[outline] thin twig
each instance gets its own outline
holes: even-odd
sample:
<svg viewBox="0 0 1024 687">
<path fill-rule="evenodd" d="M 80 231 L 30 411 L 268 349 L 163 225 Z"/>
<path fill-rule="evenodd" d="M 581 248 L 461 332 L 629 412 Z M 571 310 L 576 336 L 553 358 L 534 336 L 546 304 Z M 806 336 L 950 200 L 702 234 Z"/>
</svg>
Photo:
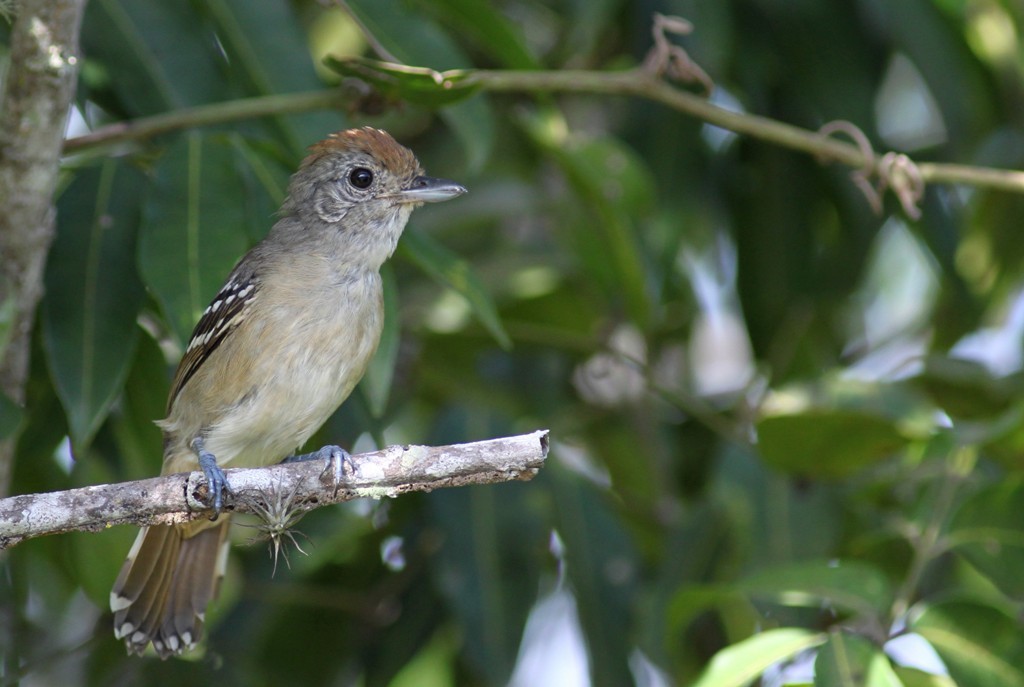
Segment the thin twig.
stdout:
<svg viewBox="0 0 1024 687">
<path fill-rule="evenodd" d="M 314 91 L 270 95 L 197 106 L 142 118 L 115 123 L 98 128 L 90 133 L 68 139 L 64 143 L 63 153 L 67 154 L 81 152 L 98 147 L 151 139 L 158 135 L 175 131 L 268 116 L 286 115 L 326 109 L 340 109 L 344 104 L 344 94 L 339 88 Z"/>
<path fill-rule="evenodd" d="M 429 491 L 438 488 L 531 479 L 544 463 L 547 454 L 548 431 L 539 430 L 529 434 L 447 446 L 397 446 L 353 457 L 354 470 L 336 485 L 332 473 L 319 461 L 298 462 L 259 468 L 225 470 L 233 494 L 226 497 L 225 511 L 259 513 L 261 500 L 255 497 L 282 491 L 289 494 L 289 508 L 298 512 L 357 498 L 384 498 L 414 491 Z M 18 496 L 0 500 L 0 550 L 32 537 L 78 530 L 97 531 L 116 524 L 152 525 L 180 523 L 211 515 L 205 506 L 206 484 L 202 472 L 174 474 L 146 480 L 93 486 L 58 492 Z"/>
<path fill-rule="evenodd" d="M 865 165 L 864 153 L 855 145 L 836 140 L 816 132 L 757 115 L 732 111 L 717 106 L 698 95 L 677 89 L 642 69 L 612 72 L 577 70 L 551 71 L 502 71 L 480 70 L 465 73 L 460 85 L 497 93 L 523 93 L 552 92 L 637 97 L 656 102 L 719 127 L 784 147 L 827 158 L 855 168 Z M 262 97 L 201 106 L 103 127 L 87 135 L 66 140 L 64 152 L 76 152 L 129 140 L 143 140 L 159 133 L 269 115 L 339 107 L 343 98 L 341 91 L 330 89 L 322 91 Z M 922 162 L 917 165 L 922 181 L 929 184 L 963 184 L 1024 194 L 1024 171 L 996 169 L 955 164 Z"/>
</svg>

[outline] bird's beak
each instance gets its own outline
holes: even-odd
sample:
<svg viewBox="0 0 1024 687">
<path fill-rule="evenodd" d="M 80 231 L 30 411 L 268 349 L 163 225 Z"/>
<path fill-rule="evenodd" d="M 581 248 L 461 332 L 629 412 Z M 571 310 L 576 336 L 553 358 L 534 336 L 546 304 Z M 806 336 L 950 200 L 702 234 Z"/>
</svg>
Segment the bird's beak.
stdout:
<svg viewBox="0 0 1024 687">
<path fill-rule="evenodd" d="M 459 184 L 446 179 L 423 176 L 418 176 L 404 189 L 395 195 L 398 201 L 404 203 L 414 203 L 437 202 L 448 200 L 468 192 L 466 188 Z"/>
</svg>

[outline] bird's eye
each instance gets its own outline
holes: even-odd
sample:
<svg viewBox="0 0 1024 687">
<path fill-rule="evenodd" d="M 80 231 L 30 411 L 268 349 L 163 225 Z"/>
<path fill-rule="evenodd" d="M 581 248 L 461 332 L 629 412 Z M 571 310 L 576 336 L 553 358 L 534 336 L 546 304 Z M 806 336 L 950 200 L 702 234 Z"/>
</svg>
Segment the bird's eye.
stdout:
<svg viewBox="0 0 1024 687">
<path fill-rule="evenodd" d="M 349 181 L 351 185 L 359 189 L 366 189 L 372 184 L 374 176 L 372 171 L 363 167 L 357 167 L 350 172 Z"/>
</svg>

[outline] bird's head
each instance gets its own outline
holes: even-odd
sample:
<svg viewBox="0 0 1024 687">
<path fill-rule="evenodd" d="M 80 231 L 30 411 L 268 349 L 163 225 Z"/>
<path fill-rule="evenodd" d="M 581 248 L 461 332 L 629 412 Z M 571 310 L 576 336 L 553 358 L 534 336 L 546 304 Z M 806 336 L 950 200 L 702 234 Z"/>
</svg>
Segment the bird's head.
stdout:
<svg viewBox="0 0 1024 687">
<path fill-rule="evenodd" d="M 309 154 L 291 180 L 288 197 L 282 208 L 283 217 L 297 219 L 305 229 L 334 236 L 352 248 L 362 248 L 385 259 L 393 252 L 411 211 L 424 203 L 447 200 L 467 192 L 464 187 L 452 181 L 425 176 L 414 154 L 383 130 L 365 127 L 339 132 L 312 146 Z"/>
</svg>

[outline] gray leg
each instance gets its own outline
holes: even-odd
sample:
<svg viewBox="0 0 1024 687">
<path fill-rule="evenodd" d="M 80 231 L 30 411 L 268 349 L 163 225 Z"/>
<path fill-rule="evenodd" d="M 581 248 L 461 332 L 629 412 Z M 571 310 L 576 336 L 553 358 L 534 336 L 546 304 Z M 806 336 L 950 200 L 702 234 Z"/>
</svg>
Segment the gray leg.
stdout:
<svg viewBox="0 0 1024 687">
<path fill-rule="evenodd" d="M 195 437 L 191 443 L 192 450 L 197 454 L 200 467 L 206 478 L 211 505 L 214 511 L 214 520 L 221 511 L 223 503 L 223 495 L 224 491 L 231 492 L 224 473 L 217 464 L 215 456 L 205 449 L 203 437 Z"/>
<path fill-rule="evenodd" d="M 348 465 L 351 471 L 355 472 L 355 465 L 351 455 L 339 446 L 333 445 L 327 445 L 315 452 L 291 456 L 284 459 L 281 463 L 289 463 L 313 460 L 321 460 L 326 462 L 322 475 L 330 471 L 334 473 L 335 486 L 340 485 L 344 477 L 344 465 Z"/>
</svg>

